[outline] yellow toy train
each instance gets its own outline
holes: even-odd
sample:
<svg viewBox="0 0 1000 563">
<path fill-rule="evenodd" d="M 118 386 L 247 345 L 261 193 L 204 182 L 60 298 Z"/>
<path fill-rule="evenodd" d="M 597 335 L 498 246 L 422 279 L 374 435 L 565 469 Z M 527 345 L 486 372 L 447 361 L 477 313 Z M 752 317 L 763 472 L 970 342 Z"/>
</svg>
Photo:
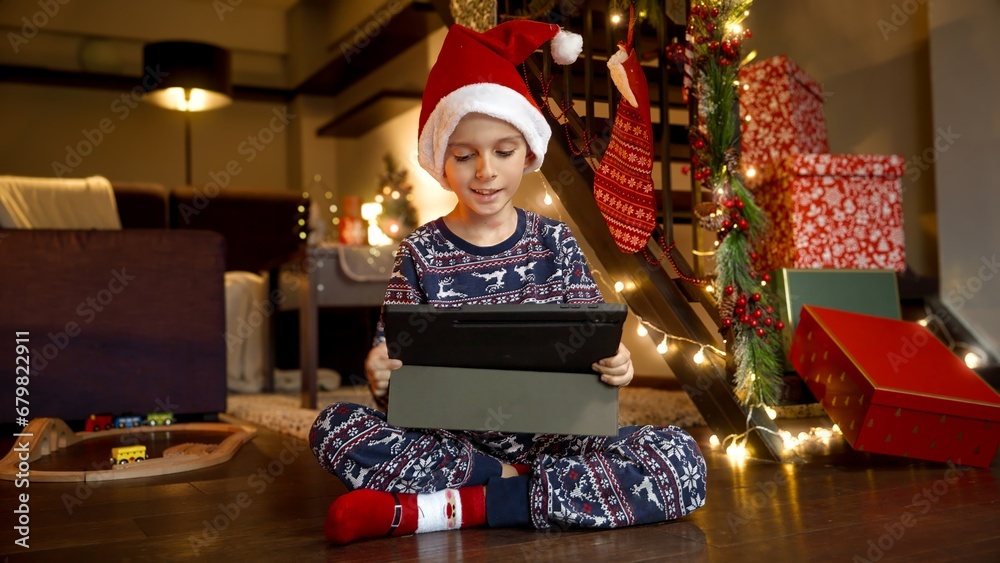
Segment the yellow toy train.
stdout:
<svg viewBox="0 0 1000 563">
<path fill-rule="evenodd" d="M 133 445 L 129 446 L 112 447 L 110 460 L 112 464 L 122 464 L 140 462 L 146 459 L 146 445 Z"/>
</svg>

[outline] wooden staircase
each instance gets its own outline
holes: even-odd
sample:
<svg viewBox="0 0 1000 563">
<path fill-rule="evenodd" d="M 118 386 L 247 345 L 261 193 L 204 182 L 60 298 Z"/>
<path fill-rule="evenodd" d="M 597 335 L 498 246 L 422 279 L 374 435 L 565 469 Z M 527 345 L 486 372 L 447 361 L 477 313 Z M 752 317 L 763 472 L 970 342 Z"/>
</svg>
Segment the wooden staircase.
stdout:
<svg viewBox="0 0 1000 563">
<path fill-rule="evenodd" d="M 642 253 L 628 255 L 619 251 L 593 198 L 594 170 L 590 163 L 599 160 L 598 150 L 606 146 L 619 96 L 608 76 L 606 64 L 610 46 L 625 38 L 627 25 L 609 26 L 608 0 L 570 1 L 577 8 L 570 14 L 555 1 L 556 12 L 535 19 L 554 22 L 584 36 L 583 58 L 567 68 L 553 65 L 547 49 L 529 59 L 524 69 L 532 91 L 537 93 L 546 88 L 555 107 L 583 106 L 583 114 L 569 108 L 564 114 L 564 124 L 547 114 L 554 135 L 541 171 L 548 179 L 559 178 L 559 182 L 549 182 L 577 226 L 578 234 L 589 242 L 610 279 L 625 284 L 620 296 L 641 319 L 673 336 L 707 344 L 715 343 L 714 333 L 721 325 L 714 297 L 700 286 L 681 279 L 698 277 L 683 254 L 674 245 L 673 227 L 678 223 L 691 223 L 691 208 L 702 201 L 705 193 L 693 185 L 690 193 L 671 189 L 670 163 L 688 163 L 690 158 L 686 125 L 671 125 L 667 118 L 669 108 L 688 110 L 682 102 L 680 73 L 671 70 L 664 51 L 674 37 L 683 42 L 684 27 L 671 24 L 665 14 L 660 14 L 657 26 L 642 25 L 637 29 L 635 46 L 646 74 L 654 115 L 658 107 L 661 120 L 653 122 L 656 160 L 660 162 L 659 225 L 649 245 L 647 256 Z M 714 354 L 706 354 L 704 364 L 695 364 L 692 352 L 667 352 L 664 359 L 717 436 L 742 435 L 749 425 L 770 430 L 750 432 L 746 446 L 751 457 L 780 460 L 784 449 L 775 425 L 760 408 L 753 410 L 751 417 L 734 396 L 730 383 L 732 366 Z M 432 1 L 447 26 L 454 23 L 446 0 Z M 661 257 L 663 250 L 655 240 L 665 241 L 677 273 L 666 259 L 652 265 L 646 257 Z M 716 324 L 707 327 L 691 304 L 700 302 Z M 516 14 L 524 8 L 517 2 L 500 2 L 501 13 Z M 609 118 L 595 118 L 595 108 L 606 104 Z M 585 139 L 598 135 L 589 145 L 590 161 L 580 153 L 588 148 Z M 650 334 L 657 342 L 663 336 Z M 561 134 L 566 126 L 570 135 Z"/>
</svg>

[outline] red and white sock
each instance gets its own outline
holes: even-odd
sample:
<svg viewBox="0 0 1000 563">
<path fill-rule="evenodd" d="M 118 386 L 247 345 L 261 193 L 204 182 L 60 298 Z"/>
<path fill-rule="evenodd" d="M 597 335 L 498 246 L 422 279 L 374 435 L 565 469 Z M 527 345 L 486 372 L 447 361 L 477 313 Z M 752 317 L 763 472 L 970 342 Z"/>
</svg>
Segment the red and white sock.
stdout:
<svg viewBox="0 0 1000 563">
<path fill-rule="evenodd" d="M 395 536 L 486 525 L 485 493 L 483 485 L 457 489 L 449 489 L 427 494 L 397 494 L 365 489 L 356 490 L 337 498 L 330 507 L 324 529 L 327 540 L 332 543 L 343 544 L 362 538 L 391 535 Z"/>
</svg>

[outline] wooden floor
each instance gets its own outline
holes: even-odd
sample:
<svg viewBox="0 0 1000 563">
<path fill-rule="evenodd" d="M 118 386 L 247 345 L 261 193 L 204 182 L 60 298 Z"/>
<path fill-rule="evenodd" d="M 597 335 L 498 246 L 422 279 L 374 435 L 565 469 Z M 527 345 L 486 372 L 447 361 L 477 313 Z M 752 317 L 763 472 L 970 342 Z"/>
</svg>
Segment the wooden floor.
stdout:
<svg viewBox="0 0 1000 563">
<path fill-rule="evenodd" d="M 802 464 L 778 464 L 750 461 L 738 467 L 708 445 L 708 429 L 692 429 L 707 456 L 709 471 L 707 506 L 679 521 L 612 531 L 500 529 L 476 529 L 364 541 L 341 547 L 325 545 L 321 531 L 328 505 L 345 490 L 338 480 L 320 469 L 304 442 L 263 430 L 227 464 L 191 473 L 94 485 L 35 483 L 19 489 L 9 482 L 0 482 L 0 555 L 10 555 L 9 561 L 173 561 L 200 558 L 230 561 L 513 561 L 536 560 L 567 561 L 797 561 L 1000 561 L 1000 468 L 949 470 L 948 465 L 855 453 L 839 442 Z M 30 550 L 15 545 L 15 511 L 22 493 L 29 493 Z M 796 432 L 818 420 L 782 423 L 781 427 Z"/>
</svg>

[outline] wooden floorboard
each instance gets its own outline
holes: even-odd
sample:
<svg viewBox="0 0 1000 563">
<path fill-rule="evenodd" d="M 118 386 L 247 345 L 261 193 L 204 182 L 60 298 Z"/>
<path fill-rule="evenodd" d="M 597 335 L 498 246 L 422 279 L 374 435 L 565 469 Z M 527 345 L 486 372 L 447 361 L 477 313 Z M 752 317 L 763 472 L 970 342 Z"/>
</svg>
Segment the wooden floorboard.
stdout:
<svg viewBox="0 0 1000 563">
<path fill-rule="evenodd" d="M 734 466 L 723 453 L 708 446 L 708 429 L 691 429 L 706 455 L 709 471 L 707 505 L 687 518 L 673 522 L 609 531 L 568 530 L 476 529 L 363 541 L 347 546 L 326 546 L 321 533 L 329 502 L 346 491 L 342 483 L 321 469 L 303 442 L 263 430 L 227 464 L 182 474 L 88 485 L 76 483 L 33 483 L 27 489 L 0 482 L 0 556 L 10 556 L 10 561 L 172 561 L 202 558 L 241 561 L 604 561 L 841 561 L 1000 561 L 1000 469 L 962 468 L 957 474 L 945 464 L 858 453 L 837 439 L 826 449 L 810 452 L 805 463 L 781 464 L 752 461 Z M 16 546 L 13 526 L 18 493 L 30 493 L 30 550 Z M 786 421 L 781 426 L 794 432 L 824 421 Z"/>
</svg>

